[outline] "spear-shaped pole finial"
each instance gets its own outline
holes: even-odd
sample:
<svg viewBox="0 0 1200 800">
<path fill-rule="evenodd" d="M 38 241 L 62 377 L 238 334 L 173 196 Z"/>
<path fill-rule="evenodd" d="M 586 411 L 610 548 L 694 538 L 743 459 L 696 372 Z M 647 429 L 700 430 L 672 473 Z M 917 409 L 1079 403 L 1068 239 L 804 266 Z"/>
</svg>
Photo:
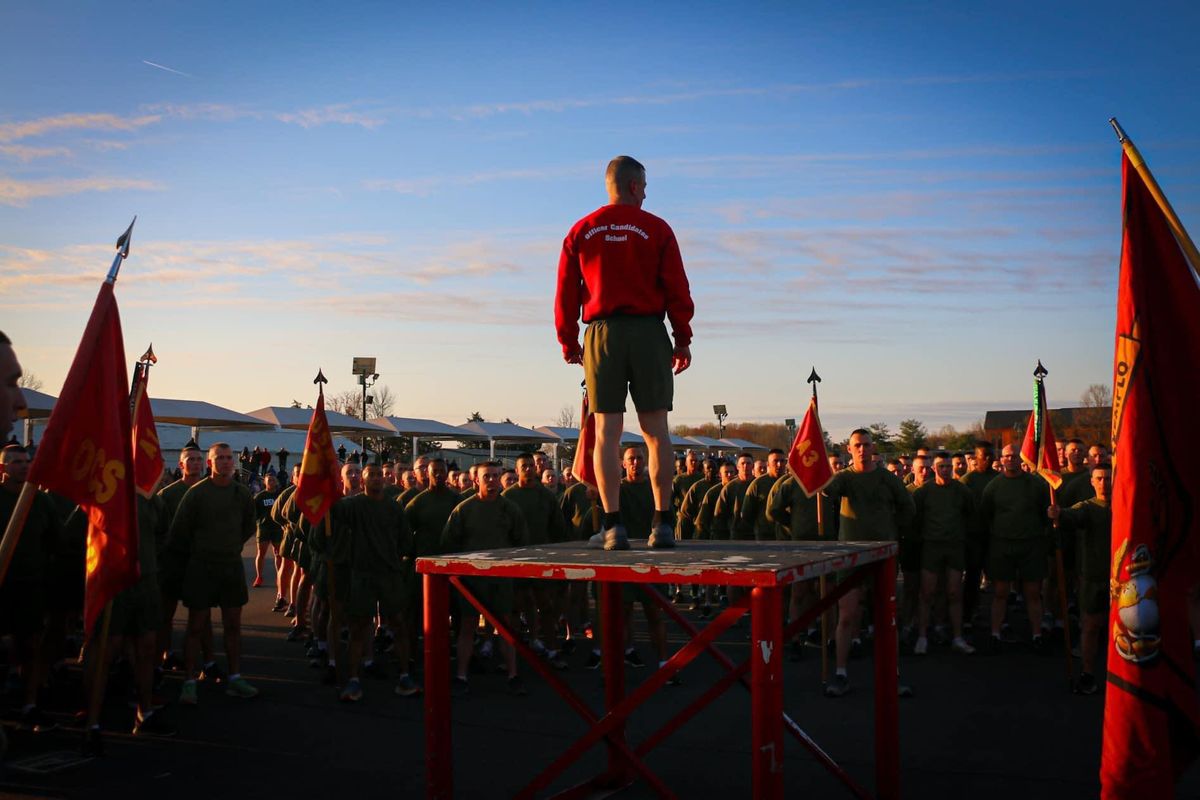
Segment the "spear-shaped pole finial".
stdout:
<svg viewBox="0 0 1200 800">
<path fill-rule="evenodd" d="M 1047 374 L 1048 376 L 1048 371 L 1039 359 L 1037 365 L 1033 374 L 1036 380 L 1042 381 Z"/>
<path fill-rule="evenodd" d="M 816 371 L 814 365 L 806 382 L 812 385 L 812 395 L 815 400 L 817 396 L 817 385 L 822 380 Z"/>
<path fill-rule="evenodd" d="M 314 378 L 313 383 L 316 384 L 324 384 L 328 383 L 327 378 L 323 375 L 323 371 L 319 369 L 317 376 Z"/>
<path fill-rule="evenodd" d="M 115 283 L 121 264 L 129 254 L 133 227 L 136 222 L 136 215 L 126 230 L 118 239 L 116 243 L 116 248 L 117 252 L 115 256 L 105 281 L 110 284 Z"/>
<path fill-rule="evenodd" d="M 157 363 L 157 358 L 153 351 L 151 343 L 147 350 L 139 359 L 139 363 L 143 364 L 152 365 Z"/>
<path fill-rule="evenodd" d="M 1126 134 L 1115 117 L 1111 117 L 1109 122 L 1117 136 L 1120 143 L 1124 144 L 1128 138 Z"/>
</svg>

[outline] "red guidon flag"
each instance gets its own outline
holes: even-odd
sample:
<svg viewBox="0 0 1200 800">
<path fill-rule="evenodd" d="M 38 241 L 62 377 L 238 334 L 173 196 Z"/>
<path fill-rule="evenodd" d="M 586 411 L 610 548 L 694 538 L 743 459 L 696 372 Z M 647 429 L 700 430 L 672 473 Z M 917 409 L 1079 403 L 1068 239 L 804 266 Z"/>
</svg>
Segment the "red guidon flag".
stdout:
<svg viewBox="0 0 1200 800">
<path fill-rule="evenodd" d="M 1034 407 L 1025 434 L 1020 453 L 1022 460 L 1036 473 L 1042 476 L 1054 489 L 1058 489 L 1062 483 L 1056 443 L 1046 406 L 1044 386 L 1040 379 L 1035 381 L 1035 398 Z"/>
<path fill-rule="evenodd" d="M 591 413 L 587 394 L 585 390 L 582 401 L 580 431 L 572 469 L 574 477 L 583 483 L 593 487 L 597 487 L 597 482 L 593 459 L 596 439 L 595 415 Z"/>
<path fill-rule="evenodd" d="M 1112 599 L 1108 629 L 1110 639 L 1100 778 L 1103 798 L 1174 797 L 1176 780 L 1200 751 L 1200 720 L 1186 595 L 1200 574 L 1200 467 L 1189 432 L 1200 393 L 1200 288 L 1163 212 L 1127 156 L 1123 158 L 1124 226 L 1118 294 L 1113 390 Z"/>
<path fill-rule="evenodd" d="M 817 412 L 816 397 L 810 399 L 810 404 L 788 454 L 788 465 L 797 482 L 809 498 L 820 492 L 832 479 L 833 475 L 824 442 L 824 435 Z"/>
<path fill-rule="evenodd" d="M 312 526 L 318 524 L 325 516 L 334 502 L 341 497 L 340 467 L 327 421 L 324 405 L 323 388 L 319 386 L 319 397 L 310 422 L 301 467 L 301 474 L 296 486 L 295 500 L 301 512 Z"/>
<path fill-rule="evenodd" d="M 148 366 L 140 364 L 135 368 L 135 375 L 132 405 L 132 426 L 134 469 L 134 481 L 137 491 L 144 497 L 150 497 L 162 476 L 164 465 L 164 461 L 148 394 Z"/>
<path fill-rule="evenodd" d="M 88 516 L 84 613 L 84 630 L 90 634 L 100 613 L 113 597 L 136 582 L 139 576 L 137 516 L 135 502 L 129 390 L 120 320 L 112 284 L 106 282 L 101 289 L 64 385 L 45 430 L 28 478 L 29 482 L 60 494 L 77 503 Z"/>
</svg>

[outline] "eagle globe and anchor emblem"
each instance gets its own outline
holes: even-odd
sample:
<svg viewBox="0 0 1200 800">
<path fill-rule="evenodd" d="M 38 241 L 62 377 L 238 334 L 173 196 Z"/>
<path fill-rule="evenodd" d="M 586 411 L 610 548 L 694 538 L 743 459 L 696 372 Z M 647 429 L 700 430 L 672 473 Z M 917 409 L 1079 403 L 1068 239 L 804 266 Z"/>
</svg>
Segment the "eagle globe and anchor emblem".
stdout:
<svg viewBox="0 0 1200 800">
<path fill-rule="evenodd" d="M 1154 562 L 1149 547 L 1144 544 L 1137 545 L 1130 558 L 1128 568 L 1128 578 L 1123 581 L 1117 581 L 1121 562 L 1129 543 L 1127 538 L 1115 555 L 1110 589 L 1117 606 L 1117 618 L 1113 625 L 1113 641 L 1118 654 L 1126 660 L 1135 663 L 1145 663 L 1157 657 L 1160 647 L 1158 593 L 1157 581 L 1151 572 Z"/>
</svg>

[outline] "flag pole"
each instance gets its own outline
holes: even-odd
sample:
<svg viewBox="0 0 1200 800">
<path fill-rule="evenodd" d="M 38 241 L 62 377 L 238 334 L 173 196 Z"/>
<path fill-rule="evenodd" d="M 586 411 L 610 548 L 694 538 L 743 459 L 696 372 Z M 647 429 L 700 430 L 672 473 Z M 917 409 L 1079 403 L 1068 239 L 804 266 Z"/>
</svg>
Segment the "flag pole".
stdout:
<svg viewBox="0 0 1200 800">
<path fill-rule="evenodd" d="M 1057 590 L 1063 625 L 1066 673 L 1069 689 L 1074 687 L 1073 661 L 1070 631 L 1070 622 L 1061 536 L 1059 521 L 1056 517 L 1052 520 Z M 1044 420 L 1048 412 L 1045 401 L 1044 377 L 1049 373 L 1039 360 L 1034 372 L 1036 388 L 1036 401 L 1038 405 L 1038 418 Z M 1044 444 L 1044 424 L 1036 433 L 1036 450 L 1039 462 Z M 1049 483 L 1050 505 L 1056 505 L 1056 491 L 1053 485 Z"/>
<path fill-rule="evenodd" d="M 1147 188 L 1158 204 L 1187 259 L 1194 273 L 1200 277 L 1200 253 L 1154 177 L 1137 147 L 1127 135 L 1114 116 L 1109 121 L 1132 165 L 1142 178 Z"/>
<path fill-rule="evenodd" d="M 323 531 L 325 539 L 327 589 L 329 596 L 329 630 L 327 634 L 329 649 L 335 659 L 338 686 L 343 685 L 342 676 L 347 668 L 346 659 L 341 657 L 338 652 L 341 622 L 340 607 L 336 600 L 335 569 L 331 551 L 332 541 L 331 519 L 332 507 L 325 514 L 323 522 Z M 319 396 L 323 398 L 323 385 L 328 381 L 320 368 L 313 382 L 318 385 Z M 348 644 L 345 654 L 349 654 Z M 416 457 L 414 452 L 414 463 Z"/>
<path fill-rule="evenodd" d="M 22 532 L 38 487 L 27 481 L 22 487 L 0 543 L 0 584 L 3 583 Z M 136 215 L 130 225 L 116 242 L 117 253 L 104 282 L 111 284 L 115 282 L 122 261 L 128 256 L 133 226 L 136 221 Z"/>
<path fill-rule="evenodd" d="M 820 620 L 821 652 L 821 678 L 823 687 L 828 685 L 829 679 L 828 644 L 829 609 L 822 612 Z M 823 492 L 818 492 L 816 496 L 816 510 L 818 538 L 823 541 L 824 537 Z M 817 384 L 822 380 L 816 372 L 814 366 L 807 381 L 812 386 L 812 402 L 815 410 L 819 413 Z M 818 587 L 819 601 L 824 601 L 826 593 L 826 575 L 821 575 L 818 580 Z"/>
</svg>

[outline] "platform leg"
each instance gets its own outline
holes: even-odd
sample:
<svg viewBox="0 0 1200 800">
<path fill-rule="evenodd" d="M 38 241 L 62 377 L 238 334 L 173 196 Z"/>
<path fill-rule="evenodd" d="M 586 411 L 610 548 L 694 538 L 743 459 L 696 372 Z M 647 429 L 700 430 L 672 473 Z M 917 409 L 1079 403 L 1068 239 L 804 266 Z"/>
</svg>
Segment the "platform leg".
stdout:
<svg viewBox="0 0 1200 800">
<path fill-rule="evenodd" d="M 624 647 L 625 640 L 622 586 L 619 582 L 600 582 L 600 603 L 602 660 L 605 684 L 606 712 L 619 706 L 625 697 Z M 630 780 L 627 763 L 619 751 L 610 746 L 607 778 L 616 785 L 623 785 Z M 614 728 L 613 734 L 623 740 L 625 725 Z"/>
<path fill-rule="evenodd" d="M 898 671 L 897 658 L 898 650 L 895 611 L 896 561 L 894 557 L 877 563 L 874 572 L 874 593 L 873 620 L 875 632 L 874 650 L 875 680 L 875 732 L 876 796 L 882 800 L 896 800 L 900 797 L 899 780 L 898 709 Z"/>
<path fill-rule="evenodd" d="M 425 684 L 424 707 L 426 738 L 426 797 L 432 800 L 447 800 L 453 797 L 453 775 L 451 729 L 449 637 L 449 583 L 446 575 L 426 574 L 424 578 L 424 630 Z"/>
<path fill-rule="evenodd" d="M 753 792 L 754 798 L 781 798 L 783 794 L 783 676 L 782 609 L 778 588 L 756 587 L 751 591 L 751 673 Z"/>
</svg>

